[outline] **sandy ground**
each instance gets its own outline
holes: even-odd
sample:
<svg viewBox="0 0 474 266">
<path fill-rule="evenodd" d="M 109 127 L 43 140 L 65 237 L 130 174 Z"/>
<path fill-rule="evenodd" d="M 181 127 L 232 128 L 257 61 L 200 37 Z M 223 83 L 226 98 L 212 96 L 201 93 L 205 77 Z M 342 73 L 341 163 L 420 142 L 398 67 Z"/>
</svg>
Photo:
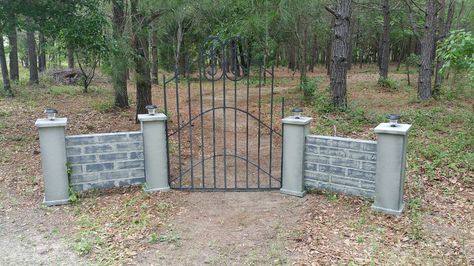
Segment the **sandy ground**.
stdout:
<svg viewBox="0 0 474 266">
<path fill-rule="evenodd" d="M 61 235 L 67 225 L 71 223 L 64 211 L 61 207 L 47 208 L 40 208 L 38 203 L 27 204 L 25 201 L 17 200 L 17 196 L 0 187 L 0 265 L 86 265 L 85 261 L 68 248 L 68 244 Z"/>
</svg>

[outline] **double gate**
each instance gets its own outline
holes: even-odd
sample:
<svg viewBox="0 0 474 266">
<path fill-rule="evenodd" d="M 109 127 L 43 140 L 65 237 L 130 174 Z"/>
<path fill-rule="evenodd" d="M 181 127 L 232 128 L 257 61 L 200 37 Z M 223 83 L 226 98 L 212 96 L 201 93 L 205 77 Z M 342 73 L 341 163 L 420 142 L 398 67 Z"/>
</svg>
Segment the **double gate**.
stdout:
<svg viewBox="0 0 474 266">
<path fill-rule="evenodd" d="M 282 130 L 280 120 L 284 115 L 284 98 L 275 90 L 274 67 L 270 69 L 251 65 L 251 58 L 240 38 L 233 38 L 224 41 L 216 37 L 209 37 L 202 45 L 196 59 L 192 61 L 187 60 L 184 68 L 176 68 L 174 75 L 163 82 L 164 111 L 169 116 L 166 127 L 167 141 L 169 184 L 173 189 L 206 190 L 256 190 L 277 189 L 281 188 L 282 150 Z"/>
</svg>

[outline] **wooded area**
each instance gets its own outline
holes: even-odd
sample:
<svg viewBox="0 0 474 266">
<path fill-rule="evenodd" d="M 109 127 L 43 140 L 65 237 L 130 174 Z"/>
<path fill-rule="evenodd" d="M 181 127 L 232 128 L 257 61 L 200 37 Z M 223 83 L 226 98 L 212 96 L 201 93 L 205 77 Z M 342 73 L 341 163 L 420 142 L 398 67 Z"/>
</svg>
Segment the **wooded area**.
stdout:
<svg viewBox="0 0 474 266">
<path fill-rule="evenodd" d="M 306 76 L 308 71 L 314 71 L 316 65 L 325 65 L 331 81 L 330 85 L 333 105 L 344 108 L 347 104 L 346 72 L 356 65 L 378 64 L 381 85 L 391 83 L 387 72 L 391 63 L 398 69 L 402 66 L 418 65 L 418 96 L 421 101 L 438 96 L 443 79 L 452 71 L 467 71 L 472 79 L 473 73 L 473 40 L 471 31 L 474 26 L 473 2 L 463 0 L 374 0 L 357 1 L 347 0 L 325 1 L 320 0 L 308 1 L 275 0 L 255 1 L 172 1 L 114 0 L 110 1 L 88 0 L 61 1 L 57 0 L 26 1 L 20 0 L 1 0 L 0 5 L 0 33 L 2 37 L 0 48 L 0 63 L 5 94 L 13 97 L 11 82 L 19 79 L 19 65 L 29 69 L 29 79 L 31 83 L 39 83 L 39 74 L 49 68 L 60 68 L 65 61 L 68 68 L 78 67 L 82 75 L 82 84 L 86 93 L 98 67 L 111 77 L 115 93 L 115 106 L 122 108 L 128 107 L 127 80 L 133 77 L 137 93 L 137 114 L 145 112 L 145 106 L 151 103 L 151 85 L 158 82 L 160 70 L 168 71 L 183 70 L 187 57 L 196 57 L 200 45 L 207 36 L 218 36 L 222 39 L 238 36 L 245 42 L 238 45 L 241 51 L 245 45 L 253 65 L 284 67 L 300 74 L 300 87 L 304 87 L 308 81 Z M 461 38 L 459 45 L 453 46 L 452 38 Z"/>
</svg>

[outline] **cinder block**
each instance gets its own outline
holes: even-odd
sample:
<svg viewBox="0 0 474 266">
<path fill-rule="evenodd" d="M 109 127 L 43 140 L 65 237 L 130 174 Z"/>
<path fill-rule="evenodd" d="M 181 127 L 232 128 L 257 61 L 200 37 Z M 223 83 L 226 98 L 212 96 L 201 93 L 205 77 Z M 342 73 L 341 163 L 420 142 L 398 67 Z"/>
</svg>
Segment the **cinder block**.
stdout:
<svg viewBox="0 0 474 266">
<path fill-rule="evenodd" d="M 352 187 L 359 188 L 360 186 L 360 180 L 356 179 L 340 177 L 332 175 L 331 178 L 330 183 L 343 185 Z"/>
<path fill-rule="evenodd" d="M 367 171 L 371 171 L 375 172 L 376 170 L 376 163 L 368 162 L 361 162 L 361 169 Z"/>
<path fill-rule="evenodd" d="M 377 146 L 376 142 L 372 143 L 364 143 L 362 149 L 363 151 L 376 152 L 377 148 Z"/>
<path fill-rule="evenodd" d="M 82 154 L 82 150 L 81 147 L 68 147 L 67 146 L 66 151 L 67 156 L 73 156 L 80 155 Z"/>
<path fill-rule="evenodd" d="M 306 144 L 305 147 L 305 152 L 309 154 L 319 154 L 319 146 L 312 145 Z"/>
<path fill-rule="evenodd" d="M 132 132 L 131 134 L 130 132 L 128 136 L 130 140 L 135 141 L 143 141 L 143 134 L 140 132 Z"/>
<path fill-rule="evenodd" d="M 114 179 L 120 179 L 129 178 L 130 176 L 130 171 L 128 170 L 121 170 L 119 171 L 101 172 L 100 175 L 100 180 L 102 181 Z"/>
<path fill-rule="evenodd" d="M 124 169 L 139 168 L 143 168 L 144 166 L 144 161 L 142 160 L 136 160 L 134 161 L 128 161 L 116 162 L 115 165 L 116 165 L 115 168 L 118 169 Z"/>
<path fill-rule="evenodd" d="M 310 179 L 327 182 L 330 180 L 330 175 L 319 172 L 307 171 L 305 171 L 304 174 L 304 178 L 306 179 Z"/>
<path fill-rule="evenodd" d="M 129 159 L 133 160 L 138 159 L 144 159 L 144 155 L 142 151 L 138 152 L 130 152 L 129 155 Z"/>
<path fill-rule="evenodd" d="M 113 134 L 110 134 L 98 135 L 98 141 L 101 143 L 121 142 L 126 142 L 129 140 L 128 137 L 128 133 L 117 133 Z"/>
<path fill-rule="evenodd" d="M 85 135 L 78 135 L 74 136 L 70 136 L 66 137 L 66 144 L 68 147 L 73 146 L 81 145 L 94 144 L 96 143 L 96 139 L 95 136 Z"/>
<path fill-rule="evenodd" d="M 307 144 L 311 144 L 317 146 L 327 146 L 327 144 L 328 140 L 326 139 L 321 138 L 313 135 L 308 135 L 306 138 L 306 142 Z"/>
<path fill-rule="evenodd" d="M 346 157 L 351 159 L 360 160 L 376 162 L 376 155 L 375 153 L 363 152 L 359 152 L 355 151 L 347 150 Z"/>
<path fill-rule="evenodd" d="M 304 170 L 315 171 L 315 172 L 318 171 L 318 164 L 308 161 L 307 160 L 304 164 Z"/>
<path fill-rule="evenodd" d="M 67 159 L 71 164 L 78 164 L 91 163 L 95 163 L 96 161 L 96 155 L 83 155 L 81 156 L 68 156 Z"/>
<path fill-rule="evenodd" d="M 311 154 L 307 153 L 305 155 L 305 161 L 313 163 L 318 163 L 329 164 L 330 162 L 330 157 L 326 156 L 319 155 L 315 154 Z"/>
<path fill-rule="evenodd" d="M 102 154 L 98 155 L 100 161 L 108 161 L 123 160 L 128 158 L 128 154 L 126 153 L 110 153 L 108 154 Z"/>
<path fill-rule="evenodd" d="M 145 177 L 139 177 L 137 178 L 133 178 L 121 180 L 117 180 L 115 183 L 115 185 L 120 187 L 141 184 L 145 183 Z"/>
<path fill-rule="evenodd" d="M 86 165 L 86 172 L 99 172 L 103 171 L 112 170 L 114 166 L 114 163 L 98 163 L 96 164 L 90 164 Z"/>
<path fill-rule="evenodd" d="M 318 170 L 321 172 L 326 173 L 333 174 L 341 176 L 345 176 L 346 172 L 346 168 L 333 166 L 326 165 L 320 164 Z"/>
<path fill-rule="evenodd" d="M 136 178 L 140 177 L 144 177 L 145 176 L 145 172 L 144 169 L 133 169 L 132 171 L 131 169 L 130 176 Z"/>
<path fill-rule="evenodd" d="M 348 169 L 348 173 L 347 176 L 350 177 L 362 179 L 372 181 L 374 182 L 375 178 L 375 173 L 373 172 L 362 171 L 353 169 Z"/>
<path fill-rule="evenodd" d="M 346 156 L 346 150 L 342 149 L 325 147 L 321 146 L 320 148 L 319 146 L 319 153 L 323 155 L 326 155 L 340 157 L 345 158 Z"/>
<path fill-rule="evenodd" d="M 83 173 L 82 165 L 74 165 L 70 166 L 72 173 L 72 175 L 76 174 L 80 174 Z"/>
<path fill-rule="evenodd" d="M 104 145 L 96 145 L 88 146 L 84 147 L 84 152 L 85 154 L 89 154 L 102 153 L 109 152 L 113 151 L 113 147 L 112 146 L 107 144 L 102 144 Z"/>
<path fill-rule="evenodd" d="M 341 158 L 335 157 L 331 157 L 331 163 L 329 164 L 336 166 L 348 167 L 355 168 L 359 168 L 360 166 L 360 162 L 354 160 Z"/>
<path fill-rule="evenodd" d="M 95 173 L 91 173 L 93 174 L 73 174 L 70 179 L 71 183 L 73 184 L 91 182 L 97 182 L 99 179 L 99 175 Z"/>
<path fill-rule="evenodd" d="M 115 145 L 116 147 L 116 151 L 120 152 L 123 151 L 130 151 L 143 150 L 143 142 L 132 142 L 128 143 L 119 143 Z"/>
<path fill-rule="evenodd" d="M 373 182 L 361 180 L 361 188 L 368 190 L 376 191 L 375 190 L 375 183 Z"/>
</svg>

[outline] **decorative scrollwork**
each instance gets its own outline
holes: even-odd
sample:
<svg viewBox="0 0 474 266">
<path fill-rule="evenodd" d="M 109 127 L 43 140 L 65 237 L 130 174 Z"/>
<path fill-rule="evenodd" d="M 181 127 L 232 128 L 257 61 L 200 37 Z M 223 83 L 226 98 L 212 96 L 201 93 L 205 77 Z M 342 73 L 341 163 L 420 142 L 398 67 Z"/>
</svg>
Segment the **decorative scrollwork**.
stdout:
<svg viewBox="0 0 474 266">
<path fill-rule="evenodd" d="M 215 36 L 207 38 L 203 45 L 202 45 L 200 54 L 204 77 L 210 81 L 218 81 L 225 75 L 226 78 L 232 81 L 237 81 L 242 79 L 248 75 L 250 63 L 248 53 L 245 52 L 243 43 L 240 37 L 234 37 L 224 42 L 219 38 Z"/>
</svg>

